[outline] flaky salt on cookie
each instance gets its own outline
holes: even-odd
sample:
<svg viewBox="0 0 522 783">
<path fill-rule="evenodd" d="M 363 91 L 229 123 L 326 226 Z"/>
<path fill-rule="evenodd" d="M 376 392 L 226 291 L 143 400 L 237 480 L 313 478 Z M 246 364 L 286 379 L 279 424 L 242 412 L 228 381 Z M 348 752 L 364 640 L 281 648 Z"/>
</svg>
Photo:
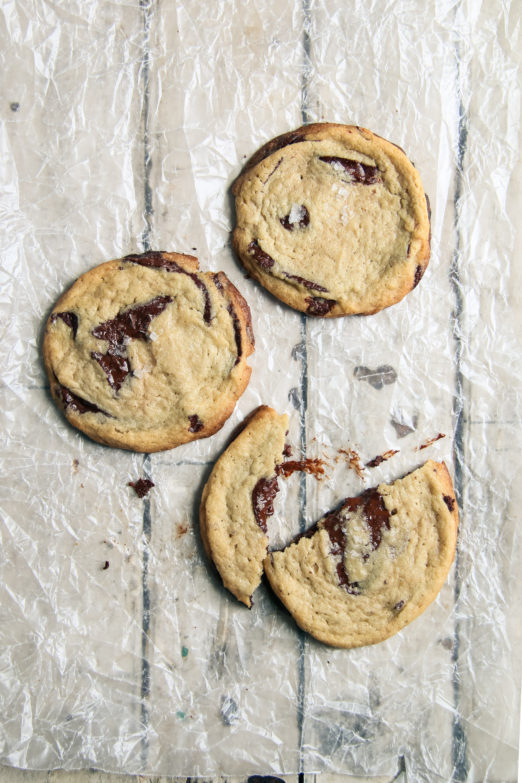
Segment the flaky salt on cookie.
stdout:
<svg viewBox="0 0 522 783">
<path fill-rule="evenodd" d="M 454 557 L 457 537 L 458 513 L 452 482 L 444 463 L 428 461 L 420 468 L 389 485 L 382 484 L 358 497 L 346 499 L 339 509 L 326 515 L 309 531 L 283 550 L 271 553 L 265 558 L 264 568 L 273 590 L 290 612 L 300 627 L 320 641 L 334 646 L 348 648 L 377 643 L 396 633 L 421 614 L 436 597 L 445 581 Z"/>
<path fill-rule="evenodd" d="M 277 464 L 282 462 L 289 416 L 279 414 L 269 406 L 261 406 L 250 417 L 241 431 L 217 461 L 203 492 L 200 508 L 200 531 L 205 550 L 214 563 L 227 589 L 249 608 L 252 604 L 252 595 L 260 583 L 268 545 L 267 528 L 267 518 L 273 511 L 273 502 L 278 489 L 276 471 Z"/>
<path fill-rule="evenodd" d="M 418 284 L 428 264 L 430 252 L 430 227 L 429 208 L 419 174 L 402 149 L 364 128 L 328 123 L 305 126 L 271 140 L 253 156 L 233 186 L 237 219 L 232 239 L 237 255 L 250 274 L 275 296 L 293 308 L 314 316 L 331 317 L 354 314 L 371 314 L 398 302 Z"/>
<path fill-rule="evenodd" d="M 56 304 L 47 322 L 43 343 L 43 355 L 53 397 L 71 424 L 99 443 L 142 452 L 159 451 L 211 435 L 223 425 L 249 381 L 251 369 L 246 362 L 255 347 L 248 304 L 224 273 L 199 272 L 197 258 L 184 254 L 151 251 L 140 255 L 132 255 L 97 266 L 78 279 Z"/>
</svg>

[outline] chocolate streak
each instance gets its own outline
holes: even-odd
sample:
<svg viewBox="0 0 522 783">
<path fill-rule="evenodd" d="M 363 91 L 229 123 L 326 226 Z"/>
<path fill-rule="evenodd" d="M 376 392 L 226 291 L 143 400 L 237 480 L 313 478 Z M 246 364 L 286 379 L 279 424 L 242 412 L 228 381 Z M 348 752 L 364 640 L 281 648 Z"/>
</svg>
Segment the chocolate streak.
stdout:
<svg viewBox="0 0 522 783">
<path fill-rule="evenodd" d="M 242 352 L 242 347 L 241 326 L 240 321 L 231 303 L 228 304 L 227 310 L 231 316 L 234 332 L 235 341 L 237 350 L 237 357 L 235 362 L 236 366 L 239 363 Z"/>
<path fill-rule="evenodd" d="M 259 245 L 257 240 L 252 240 L 249 245 L 247 249 L 250 255 L 254 257 L 258 264 L 264 269 L 269 269 L 273 267 L 274 263 L 274 259 L 262 250 Z"/>
<path fill-rule="evenodd" d="M 327 315 L 337 302 L 333 300 L 320 297 L 308 297 L 304 300 L 307 304 L 307 312 L 311 315 L 323 316 Z"/>
<path fill-rule="evenodd" d="M 340 164 L 349 174 L 355 182 L 365 185 L 371 185 L 381 182 L 379 171 L 377 167 L 362 163 L 358 161 L 335 156 L 320 156 L 319 160 L 331 165 Z"/>
<path fill-rule="evenodd" d="M 149 339 L 148 328 L 152 320 L 164 311 L 167 305 L 174 300 L 169 296 L 159 296 L 147 303 L 136 305 L 120 313 L 114 318 L 100 324 L 93 329 L 92 333 L 97 339 L 106 340 L 109 344 L 109 348 L 105 354 L 95 351 L 91 352 L 91 357 L 98 362 L 106 374 L 108 383 L 117 393 L 131 370 L 130 362 L 124 355 L 125 348 L 130 339 Z"/>
<path fill-rule="evenodd" d="M 290 274 L 285 272 L 284 274 L 287 279 L 294 280 L 308 289 L 326 293 L 328 289 L 316 283 L 306 279 L 300 276 Z"/>
<path fill-rule="evenodd" d="M 74 312 L 66 311 L 68 312 L 54 313 L 51 317 L 51 323 L 55 324 L 57 317 L 64 321 L 67 326 L 72 329 L 73 339 L 75 339 L 77 334 L 78 326 L 79 322 L 78 317 Z"/>
<path fill-rule="evenodd" d="M 98 339 L 106 340 L 112 349 L 123 349 L 130 339 L 148 339 L 148 328 L 152 320 L 164 311 L 167 305 L 173 301 L 171 296 L 164 295 L 155 298 L 147 303 L 136 305 L 120 313 L 114 318 L 100 324 L 92 330 L 92 334 Z"/>
<path fill-rule="evenodd" d="M 190 272 L 186 270 L 174 261 L 165 257 L 161 251 L 152 251 L 139 255 L 133 254 L 126 256 L 121 260 L 151 268 L 162 269 L 168 272 L 184 274 L 191 278 L 197 287 L 202 291 L 204 298 L 204 321 L 208 326 L 211 321 L 211 305 L 210 296 L 207 288 L 196 272 Z"/>
<path fill-rule="evenodd" d="M 110 416 L 105 412 L 92 403 L 74 394 L 66 387 L 60 384 L 58 384 L 62 400 L 66 408 L 72 408 L 81 414 L 89 412 L 96 413 L 102 413 L 103 415 Z"/>
<path fill-rule="evenodd" d="M 352 594 L 360 594 L 361 590 L 358 583 L 350 581 L 349 575 L 346 571 L 344 559 L 345 555 L 346 537 L 343 527 L 345 522 L 340 514 L 344 511 L 354 512 L 361 506 L 363 507 L 363 514 L 370 531 L 370 543 L 373 551 L 381 544 L 383 528 L 390 529 L 389 519 L 390 515 L 384 504 L 382 496 L 376 489 L 369 489 L 360 496 L 355 498 L 347 498 L 339 510 L 326 516 L 321 524 L 321 528 L 326 530 L 330 538 L 332 554 L 340 557 L 340 561 L 337 565 L 337 572 L 339 580 L 339 584 Z"/>
<path fill-rule="evenodd" d="M 264 533 L 267 534 L 267 517 L 273 515 L 274 511 L 274 500 L 276 495 L 279 490 L 277 475 L 269 479 L 263 478 L 258 480 L 252 492 L 252 501 L 255 519 L 257 523 Z"/>
</svg>

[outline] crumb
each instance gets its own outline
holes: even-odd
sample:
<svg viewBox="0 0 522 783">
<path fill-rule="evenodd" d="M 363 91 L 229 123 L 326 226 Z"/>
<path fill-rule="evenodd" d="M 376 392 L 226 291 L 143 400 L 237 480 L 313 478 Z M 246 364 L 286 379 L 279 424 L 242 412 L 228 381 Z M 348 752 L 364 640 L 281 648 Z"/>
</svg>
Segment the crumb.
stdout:
<svg viewBox="0 0 522 783">
<path fill-rule="evenodd" d="M 338 449 L 338 453 L 344 457 L 349 467 L 354 470 L 360 479 L 364 479 L 364 468 L 362 464 L 358 453 L 354 449 L 348 448 L 347 450 L 343 449 Z"/>
<path fill-rule="evenodd" d="M 430 446 L 437 441 L 447 436 L 446 435 L 441 433 L 438 434 L 438 435 L 428 440 L 417 448 L 416 450 L 422 450 Z"/>
<path fill-rule="evenodd" d="M 151 488 L 155 486 L 153 482 L 149 479 L 141 478 L 133 482 L 128 482 L 128 486 L 132 487 L 139 498 L 143 498 L 147 495 Z"/>
</svg>

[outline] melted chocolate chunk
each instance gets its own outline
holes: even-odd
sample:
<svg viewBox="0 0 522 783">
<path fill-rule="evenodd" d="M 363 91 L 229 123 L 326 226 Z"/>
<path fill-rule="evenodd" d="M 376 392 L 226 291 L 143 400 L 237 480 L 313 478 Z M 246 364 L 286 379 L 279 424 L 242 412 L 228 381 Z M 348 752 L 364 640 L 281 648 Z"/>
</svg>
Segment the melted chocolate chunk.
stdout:
<svg viewBox="0 0 522 783">
<path fill-rule="evenodd" d="M 130 339 L 148 339 L 149 335 L 147 330 L 152 320 L 164 311 L 168 303 L 173 302 L 172 297 L 165 295 L 155 298 L 147 303 L 136 305 L 120 313 L 114 318 L 100 324 L 92 330 L 92 334 L 98 339 L 107 340 L 111 349 L 123 348 Z"/>
<path fill-rule="evenodd" d="M 254 258 L 261 267 L 265 269 L 269 269 L 275 264 L 274 259 L 262 250 L 259 246 L 257 240 L 254 240 L 249 244 L 247 249 L 250 255 L 254 257 Z"/>
<path fill-rule="evenodd" d="M 381 541 L 383 528 L 389 528 L 389 514 L 384 505 L 382 497 L 375 489 L 370 489 L 357 498 L 347 498 L 338 512 L 333 512 L 325 517 L 321 525 L 328 533 L 330 540 L 332 554 L 341 558 L 337 565 L 337 573 L 339 580 L 339 584 L 352 594 L 357 595 L 361 593 L 359 582 L 351 582 L 345 568 L 344 559 L 346 540 L 344 529 L 345 522 L 340 512 L 347 510 L 354 511 L 362 505 L 364 517 L 370 531 L 370 541 L 373 551 L 377 548 Z M 367 554 L 363 559 L 368 559 Z"/>
<path fill-rule="evenodd" d="M 297 228 L 306 228 L 310 222 L 310 217 L 309 212 L 305 205 L 300 205 L 298 216 L 296 214 L 297 220 L 289 220 L 292 216 L 292 212 L 280 219 L 280 223 L 286 230 L 291 231 Z"/>
<path fill-rule="evenodd" d="M 305 458 L 307 459 L 296 461 L 286 461 L 275 466 L 276 475 L 281 475 L 286 478 L 298 471 L 318 477 L 325 474 L 324 465 L 324 461 L 319 458 Z"/>
<path fill-rule="evenodd" d="M 264 533 L 267 534 L 267 517 L 273 515 L 274 511 L 274 500 L 279 489 L 277 475 L 269 479 L 262 478 L 257 481 L 252 493 L 252 501 L 255 519 L 257 523 Z"/>
<path fill-rule="evenodd" d="M 51 323 L 55 323 L 56 319 L 59 318 L 64 321 L 67 326 L 72 329 L 73 339 L 77 338 L 76 337 L 79 322 L 78 317 L 75 313 L 71 312 L 62 312 L 60 313 L 54 313 L 51 317 Z"/>
<path fill-rule="evenodd" d="M 71 407 L 79 413 L 82 414 L 89 412 L 96 413 L 102 413 L 103 415 L 110 416 L 105 412 L 92 403 L 74 394 L 67 388 L 62 385 L 59 385 L 60 393 L 64 404 L 66 408 Z"/>
<path fill-rule="evenodd" d="M 149 479 L 141 478 L 133 482 L 128 482 L 128 486 L 132 487 L 139 498 L 143 498 L 147 495 L 151 488 L 155 486 L 153 482 Z"/>
<path fill-rule="evenodd" d="M 232 320 L 235 340 L 237 351 L 236 365 L 239 363 L 242 351 L 241 325 L 237 315 L 231 303 L 230 303 L 227 308 Z"/>
<path fill-rule="evenodd" d="M 455 499 L 452 497 L 447 495 L 443 495 L 443 499 L 448 508 L 450 512 L 454 512 L 453 511 L 455 507 Z"/>
<path fill-rule="evenodd" d="M 120 354 L 110 349 L 107 353 L 103 354 L 99 352 L 91 352 L 91 357 L 97 361 L 105 372 L 109 384 L 117 393 L 131 370 L 129 359 Z"/>
<path fill-rule="evenodd" d="M 309 297 L 304 300 L 307 304 L 307 313 L 312 314 L 310 315 L 324 316 L 333 308 L 336 303 L 336 300 L 332 300 L 319 297 Z"/>
<path fill-rule="evenodd" d="M 423 275 L 424 271 L 424 270 L 421 265 L 417 265 L 415 272 L 414 278 L 413 287 L 414 288 L 418 285 Z"/>
<path fill-rule="evenodd" d="M 322 156 L 318 159 L 328 164 L 342 166 L 345 171 L 348 172 L 354 181 L 366 185 L 375 184 L 381 182 L 379 171 L 377 167 L 362 163 L 358 161 L 334 156 Z"/>
<path fill-rule="evenodd" d="M 188 417 L 190 424 L 189 428 L 189 432 L 196 433 L 202 430 L 204 426 L 203 422 L 199 418 L 196 414 Z"/>
<path fill-rule="evenodd" d="M 323 287 L 318 284 L 299 276 L 290 274 L 285 272 L 284 274 L 287 279 L 294 280 L 305 287 L 310 290 L 315 290 L 321 292 L 327 292 L 328 290 L 327 288 Z"/>
<path fill-rule="evenodd" d="M 383 455 L 378 455 L 374 458 L 366 463 L 366 467 L 373 468 L 377 467 L 383 462 L 389 459 L 393 456 L 398 453 L 398 450 L 391 449 L 381 454 Z"/>
<path fill-rule="evenodd" d="M 401 600 L 395 604 L 392 610 L 398 612 L 401 611 L 405 604 L 404 600 Z"/>
<path fill-rule="evenodd" d="M 325 517 L 321 526 L 328 533 L 330 540 L 330 550 L 333 555 L 340 557 L 340 562 L 337 563 L 336 569 L 340 586 L 344 587 L 349 594 L 358 595 L 361 593 L 358 582 L 351 582 L 345 568 L 344 559 L 346 540 L 342 518 L 335 512 Z"/>
<path fill-rule="evenodd" d="M 371 545 L 373 550 L 377 549 L 382 539 L 383 528 L 390 529 L 389 519 L 390 515 L 384 504 L 383 499 L 379 492 L 375 489 L 369 489 L 360 496 L 355 498 L 347 498 L 344 502 L 342 508 L 351 511 L 355 510 L 362 505 L 365 520 L 370 530 Z"/>
<path fill-rule="evenodd" d="M 150 252 L 138 255 L 128 255 L 123 260 L 129 262 L 170 272 L 184 274 L 191 278 L 197 287 L 203 292 L 204 300 L 204 320 L 207 325 L 211 322 L 211 305 L 210 296 L 207 288 L 203 282 L 195 272 L 190 272 L 184 269 L 174 261 L 165 257 L 163 253 L 159 251 L 150 251 Z"/>
</svg>

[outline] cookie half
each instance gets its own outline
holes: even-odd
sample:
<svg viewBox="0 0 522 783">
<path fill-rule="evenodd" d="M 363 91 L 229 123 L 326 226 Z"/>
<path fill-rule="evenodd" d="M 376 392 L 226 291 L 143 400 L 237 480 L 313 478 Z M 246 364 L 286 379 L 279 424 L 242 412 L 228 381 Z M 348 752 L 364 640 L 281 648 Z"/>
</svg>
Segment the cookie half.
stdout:
<svg viewBox="0 0 522 783">
<path fill-rule="evenodd" d="M 276 471 L 276 465 L 282 462 L 288 418 L 267 406 L 262 406 L 254 412 L 241 431 L 218 460 L 204 489 L 200 507 L 200 527 L 202 540 L 208 556 L 213 560 L 226 588 L 248 607 L 252 606 L 252 595 L 261 580 L 268 543 L 266 519 L 273 511 L 273 500 L 278 490 Z"/>
<path fill-rule="evenodd" d="M 246 362 L 255 347 L 248 304 L 224 273 L 199 272 L 197 257 L 155 251 L 107 262 L 87 272 L 59 299 L 47 322 L 43 343 L 43 355 L 53 397 L 70 423 L 100 443 L 142 452 L 159 451 L 211 435 L 223 425 L 249 381 L 251 370 Z"/>
<path fill-rule="evenodd" d="M 248 272 L 275 296 L 295 309 L 311 315 L 327 317 L 374 313 L 399 301 L 418 284 L 428 264 L 430 252 L 430 223 L 428 202 L 418 173 L 402 149 L 368 130 L 360 127 L 323 123 L 305 126 L 271 140 L 253 156 L 233 186 L 237 220 L 233 236 L 234 249 Z"/>
<path fill-rule="evenodd" d="M 446 578 L 455 554 L 458 520 L 457 506 L 451 480 L 444 463 L 428 461 L 422 467 L 390 485 L 382 484 L 356 498 L 347 498 L 340 508 L 322 518 L 316 526 L 283 550 L 269 554 L 264 561 L 264 568 L 272 588 L 302 628 L 320 641 L 334 646 L 348 648 L 377 643 L 397 632 L 417 617 L 437 596 Z"/>
</svg>

